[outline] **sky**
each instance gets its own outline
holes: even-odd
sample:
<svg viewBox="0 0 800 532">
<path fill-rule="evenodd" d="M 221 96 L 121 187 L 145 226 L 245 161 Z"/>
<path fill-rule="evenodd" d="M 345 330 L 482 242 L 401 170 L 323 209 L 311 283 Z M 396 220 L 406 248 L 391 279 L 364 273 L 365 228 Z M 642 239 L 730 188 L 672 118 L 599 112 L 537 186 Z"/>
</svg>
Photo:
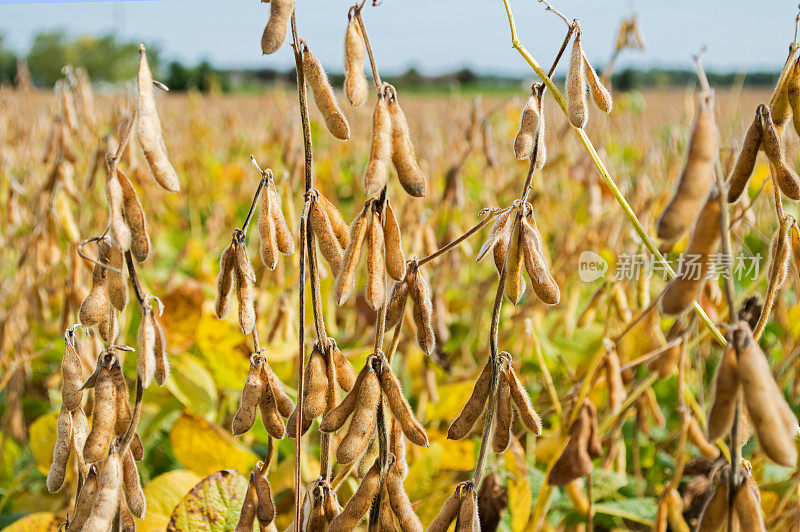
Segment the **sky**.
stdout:
<svg viewBox="0 0 800 532">
<path fill-rule="evenodd" d="M 627 50 L 620 58 L 618 65 L 642 68 L 652 66 L 691 68 L 691 57 L 702 45 L 708 48 L 703 61 L 709 70 L 734 71 L 778 69 L 783 63 L 794 29 L 797 0 L 728 0 L 550 0 L 553 5 L 569 17 L 580 19 L 585 52 L 593 63 L 603 65 L 612 51 L 620 21 L 635 11 L 639 17 L 648 48 L 643 52 Z M 20 53 L 26 51 L 35 33 L 44 30 L 64 29 L 71 35 L 116 33 L 119 37 L 159 45 L 165 57 L 193 64 L 204 59 L 221 68 L 249 67 L 288 70 L 293 65 L 289 46 L 270 56 L 261 56 L 259 41 L 270 7 L 256 0 L 141 0 L 121 2 L 94 1 L 46 3 L 35 0 L 0 0 L 0 33 L 5 35 L 5 43 Z M 502 0 L 384 0 L 379 7 L 367 7 L 363 15 L 379 68 L 386 73 L 401 72 L 412 66 L 427 74 L 438 74 L 468 67 L 482 74 L 525 75 L 531 71 L 518 53 L 511 48 L 508 22 Z M 297 11 L 299 32 L 329 71 L 341 71 L 347 10 L 354 0 L 298 0 Z M 565 24 L 535 0 L 511 0 L 520 39 L 541 64 L 549 64 L 563 39 Z"/>
</svg>

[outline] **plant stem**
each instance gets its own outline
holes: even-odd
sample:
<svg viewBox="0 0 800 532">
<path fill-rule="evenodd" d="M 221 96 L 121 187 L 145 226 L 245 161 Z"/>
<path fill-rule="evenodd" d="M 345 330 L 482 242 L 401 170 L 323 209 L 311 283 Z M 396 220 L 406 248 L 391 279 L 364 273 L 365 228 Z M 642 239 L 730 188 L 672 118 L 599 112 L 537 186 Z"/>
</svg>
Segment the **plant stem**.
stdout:
<svg viewBox="0 0 800 532">
<path fill-rule="evenodd" d="M 488 215 L 465 233 L 449 243 L 427 256 L 418 260 L 418 265 L 421 266 L 435 259 L 449 251 L 467 239 L 482 228 L 484 226 L 492 219 L 507 209 L 490 209 Z"/>
<path fill-rule="evenodd" d="M 380 92 L 382 83 L 374 57 L 370 41 L 361 14 L 364 4 L 363 2 L 362 4 L 354 9 L 354 14 L 362 34 L 370 63 L 374 83 L 379 93 Z"/>
</svg>

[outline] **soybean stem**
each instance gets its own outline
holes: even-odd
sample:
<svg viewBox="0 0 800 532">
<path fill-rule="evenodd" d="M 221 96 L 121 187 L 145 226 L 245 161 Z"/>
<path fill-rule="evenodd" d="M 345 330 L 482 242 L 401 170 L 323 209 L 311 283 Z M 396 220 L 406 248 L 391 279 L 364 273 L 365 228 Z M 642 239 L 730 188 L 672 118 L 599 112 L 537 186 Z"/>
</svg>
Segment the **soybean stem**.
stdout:
<svg viewBox="0 0 800 532">
<path fill-rule="evenodd" d="M 353 11 L 362 34 L 370 63 L 374 83 L 378 91 L 380 92 L 382 83 L 380 78 L 370 42 L 365 25 L 361 16 L 361 11 L 363 7 L 363 3 Z"/>
<path fill-rule="evenodd" d="M 505 211 L 507 209 L 491 209 L 487 215 L 477 224 L 470 229 L 465 233 L 427 256 L 418 260 L 418 265 L 421 266 L 435 259 L 444 254 L 464 241 L 478 231 L 492 219 L 499 214 Z"/>
</svg>

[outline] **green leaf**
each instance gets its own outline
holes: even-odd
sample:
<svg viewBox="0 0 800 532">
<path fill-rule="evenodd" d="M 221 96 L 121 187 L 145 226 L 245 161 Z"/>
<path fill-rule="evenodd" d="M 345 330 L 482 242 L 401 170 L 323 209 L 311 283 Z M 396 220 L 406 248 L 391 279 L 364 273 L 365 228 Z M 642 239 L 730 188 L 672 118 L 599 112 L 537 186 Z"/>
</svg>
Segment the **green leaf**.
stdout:
<svg viewBox="0 0 800 532">
<path fill-rule="evenodd" d="M 217 391 L 213 377 L 202 363 L 192 356 L 187 354 L 177 357 L 173 357 L 171 368 L 171 376 L 167 381 L 166 386 L 173 395 L 188 409 L 195 413 L 208 419 L 212 418 L 216 411 L 217 401 Z"/>
<path fill-rule="evenodd" d="M 657 507 L 657 498 L 649 497 L 636 498 L 613 501 L 596 504 L 594 507 L 596 513 L 619 517 L 625 519 L 646 525 L 647 526 L 652 526 L 655 518 Z"/>
<path fill-rule="evenodd" d="M 167 528 L 169 532 L 198 531 L 216 532 L 220 531 L 233 530 L 238 521 L 239 515 L 248 487 L 248 480 L 241 474 L 234 470 L 227 469 L 213 473 L 195 485 L 176 507 L 172 514 Z"/>
</svg>

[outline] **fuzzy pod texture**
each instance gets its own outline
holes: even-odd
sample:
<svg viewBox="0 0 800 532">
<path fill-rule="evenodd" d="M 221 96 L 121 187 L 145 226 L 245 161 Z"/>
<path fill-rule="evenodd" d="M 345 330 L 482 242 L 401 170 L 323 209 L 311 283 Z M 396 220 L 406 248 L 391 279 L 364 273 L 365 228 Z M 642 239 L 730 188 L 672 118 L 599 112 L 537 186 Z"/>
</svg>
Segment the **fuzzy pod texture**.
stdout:
<svg viewBox="0 0 800 532">
<path fill-rule="evenodd" d="M 262 394 L 259 401 L 259 406 L 262 418 L 262 422 L 269 435 L 279 440 L 283 438 L 286 432 L 286 428 L 284 423 L 278 410 L 275 394 L 271 385 L 267 379 L 262 389 Z M 262 369 L 262 382 L 265 381 Z"/>
<path fill-rule="evenodd" d="M 122 476 L 122 470 L 120 457 L 116 451 L 112 451 L 105 460 L 99 479 L 97 490 L 88 519 L 82 528 L 83 532 L 106 532 L 110 529 L 118 507 Z"/>
<path fill-rule="evenodd" d="M 122 311 L 126 307 L 128 300 L 128 291 L 126 279 L 124 273 L 124 259 L 122 251 L 112 245 L 109 239 L 103 237 L 98 243 L 98 262 L 106 264 L 123 272 L 119 273 L 103 268 L 96 264 L 93 269 L 93 282 L 104 283 L 111 303 L 117 310 Z"/>
<path fill-rule="evenodd" d="M 606 355 L 605 364 L 606 382 L 608 389 L 608 402 L 610 410 L 615 416 L 618 413 L 627 395 L 625 389 L 622 376 L 620 359 L 615 349 L 609 349 Z"/>
<path fill-rule="evenodd" d="M 268 194 L 264 193 L 260 208 L 258 218 L 258 225 L 260 240 L 260 254 L 263 264 L 270 269 L 276 269 L 278 258 L 277 231 L 275 221 L 272 211 L 276 206 L 271 202 Z"/>
<path fill-rule="evenodd" d="M 433 310 L 430 287 L 423 275 L 421 269 L 417 268 L 415 272 L 409 288 L 409 294 L 413 304 L 412 314 L 416 328 L 417 341 L 420 348 L 426 355 L 431 355 L 435 348 L 436 340 L 433 328 Z"/>
<path fill-rule="evenodd" d="M 336 98 L 327 76 L 320 62 L 309 49 L 304 48 L 302 62 L 305 79 L 311 89 L 314 100 L 325 121 L 327 128 L 333 136 L 341 140 L 348 140 L 350 136 L 350 129 L 346 119 L 336 100 Z"/>
<path fill-rule="evenodd" d="M 507 209 L 499 214 L 495 219 L 488 238 L 482 245 L 476 257 L 476 262 L 480 261 L 488 251 L 493 250 L 498 244 L 503 237 L 505 233 L 509 233 L 506 237 L 506 242 L 510 235 L 509 222 L 511 214 L 517 212 L 512 209 Z M 502 270 L 502 263 L 498 269 Z M 503 263 L 505 258 L 503 251 Z"/>
<path fill-rule="evenodd" d="M 262 370 L 262 381 L 268 382 L 271 387 L 271 391 L 274 395 L 278 411 L 282 417 L 287 417 L 293 412 L 295 407 L 294 404 L 286 393 L 283 384 L 271 368 L 268 363 L 264 362 Z"/>
<path fill-rule="evenodd" d="M 109 234 L 114 243 L 120 250 L 125 251 L 129 250 L 131 246 L 132 238 L 130 229 L 124 218 L 124 193 L 116 169 L 109 173 L 106 180 L 106 196 L 109 214 Z"/>
<path fill-rule="evenodd" d="M 356 466 L 355 471 L 357 478 L 364 478 L 379 456 L 379 448 L 377 436 L 375 432 L 372 433 L 368 446 L 361 455 Z"/>
<path fill-rule="evenodd" d="M 352 390 L 357 378 L 357 374 L 354 369 L 352 363 L 345 357 L 334 343 L 331 349 L 331 358 L 335 367 L 336 379 L 341 389 L 347 392 Z"/>
<path fill-rule="evenodd" d="M 54 448 L 51 466 L 47 478 L 47 488 L 50 493 L 56 493 L 62 488 L 66 475 L 66 470 L 70 455 L 72 444 L 72 438 L 73 430 L 72 417 L 68 409 L 62 406 L 58 417 L 56 428 L 56 440 Z"/>
<path fill-rule="evenodd" d="M 788 90 L 790 81 L 795 69 L 795 63 L 798 57 L 798 52 L 800 49 L 796 46 L 792 46 L 774 90 L 774 98 L 769 109 L 776 126 L 782 126 L 789 116 L 792 110 L 789 99 Z"/>
<path fill-rule="evenodd" d="M 391 121 L 391 158 L 397 172 L 399 181 L 406 192 L 410 195 L 416 197 L 424 197 L 426 193 L 426 181 L 416 159 L 408 128 L 407 120 L 396 97 L 390 99 L 387 104 Z"/>
<path fill-rule="evenodd" d="M 324 414 L 320 427 L 321 432 L 334 432 L 340 429 L 353 411 L 358 401 L 361 386 L 367 375 L 371 370 L 366 363 L 359 373 L 352 388 L 343 399 L 341 403 L 331 410 Z"/>
<path fill-rule="evenodd" d="M 728 189 L 727 200 L 730 204 L 738 201 L 748 184 L 754 170 L 757 156 L 763 137 L 763 129 L 761 121 L 761 112 L 762 106 L 758 107 L 755 116 L 746 133 L 740 150 L 733 168 L 727 180 Z"/>
<path fill-rule="evenodd" d="M 263 392 L 264 384 L 261 378 L 261 366 L 255 357 L 251 357 L 249 371 L 242 390 L 239 408 L 234 417 L 232 424 L 232 431 L 233 435 L 238 435 L 248 431 L 254 423 L 256 418 L 256 411 Z"/>
<path fill-rule="evenodd" d="M 313 201 L 309 210 L 309 223 L 313 232 L 317 239 L 318 245 L 321 253 L 330 266 L 334 275 L 339 271 L 344 252 L 343 248 L 337 238 L 333 225 L 321 200 L 321 194 L 318 194 Z"/>
<path fill-rule="evenodd" d="M 377 460 L 365 477 L 361 481 L 356 491 L 339 515 L 331 521 L 328 532 L 349 532 L 355 529 L 359 522 L 369 509 L 381 486 L 381 476 Z"/>
<path fill-rule="evenodd" d="M 521 299 L 526 289 L 526 284 L 522 273 L 524 262 L 524 254 L 521 248 L 521 240 L 522 236 L 521 228 L 522 224 L 520 215 L 517 215 L 513 225 L 508 247 L 505 267 L 506 271 L 505 293 L 509 300 L 516 305 Z"/>
<path fill-rule="evenodd" d="M 461 503 L 457 519 L 455 530 L 457 532 L 480 532 L 481 530 L 478 509 L 477 492 L 473 489 L 469 489 L 464 494 Z"/>
<path fill-rule="evenodd" d="M 249 483 L 239 515 L 239 519 L 235 528 L 235 532 L 252 532 L 253 528 L 253 524 L 256 517 L 257 497 L 254 482 L 253 473 L 251 472 Z"/>
<path fill-rule="evenodd" d="M 708 439 L 712 441 L 724 436 L 728 433 L 733 422 L 736 400 L 741 391 L 741 386 L 737 376 L 737 365 L 736 352 L 732 345 L 728 345 L 725 349 L 722 359 L 717 369 L 714 381 L 714 398 L 708 418 L 707 429 Z"/>
<path fill-rule="evenodd" d="M 590 90 L 594 101 L 597 107 L 602 111 L 609 114 L 613 105 L 613 99 L 610 93 L 602 82 L 594 69 L 589 62 L 585 54 L 581 51 L 583 61 L 584 69 Z"/>
<path fill-rule="evenodd" d="M 254 271 L 250 262 L 244 242 L 243 241 L 236 246 L 235 255 L 234 277 L 239 306 L 239 322 L 243 334 L 250 334 L 255 326 L 256 318 L 254 304 L 254 284 L 256 279 Z"/>
<path fill-rule="evenodd" d="M 450 526 L 457 516 L 461 503 L 461 486 L 458 486 L 453 493 L 445 501 L 440 511 L 428 527 L 427 532 L 447 532 Z"/>
<path fill-rule="evenodd" d="M 94 404 L 92 412 L 92 427 L 84 446 L 84 458 L 87 463 L 100 462 L 105 457 L 115 431 L 116 417 L 116 390 L 110 370 L 104 366 L 100 366 L 94 388 Z"/>
<path fill-rule="evenodd" d="M 398 281 L 402 280 L 405 276 L 406 270 L 404 253 L 402 247 L 402 240 L 400 227 L 390 202 L 387 200 L 384 207 L 383 237 L 385 249 L 385 253 L 386 271 L 392 278 Z"/>
<path fill-rule="evenodd" d="M 390 292 L 389 299 L 386 311 L 385 326 L 386 330 L 390 330 L 402 321 L 412 281 L 410 278 L 410 271 L 406 276 L 403 280 L 394 283 Z"/>
<path fill-rule="evenodd" d="M 217 294 L 215 302 L 215 311 L 218 318 L 223 318 L 227 313 L 230 307 L 230 293 L 233 283 L 233 279 L 236 250 L 232 242 L 222 253 L 220 259 L 220 270 L 217 282 Z"/>
<path fill-rule="evenodd" d="M 406 437 L 413 443 L 422 447 L 428 447 L 428 438 L 424 428 L 417 420 L 411 408 L 404 395 L 399 381 L 392 371 L 389 364 L 384 364 L 381 372 L 380 383 L 384 397 L 391 411 L 394 418 L 398 423 Z"/>
<path fill-rule="evenodd" d="M 270 15 L 261 37 L 261 48 L 264 55 L 271 54 L 278 50 L 284 42 L 287 34 L 290 17 L 294 8 L 294 0 L 270 0 Z"/>
<path fill-rule="evenodd" d="M 592 437 L 592 420 L 586 407 L 584 405 L 570 430 L 570 438 L 565 448 L 551 469 L 547 479 L 548 484 L 552 486 L 563 486 L 592 472 L 592 459 L 589 453 L 590 441 Z"/>
<path fill-rule="evenodd" d="M 384 236 L 379 213 L 373 209 L 367 233 L 367 279 L 365 291 L 365 297 L 367 302 L 373 309 L 378 310 L 385 301 L 385 291 L 386 273 L 384 247 Z"/>
<path fill-rule="evenodd" d="M 273 522 L 276 514 L 276 510 L 272 496 L 271 486 L 266 476 L 267 472 L 261 470 L 262 462 L 258 462 L 255 468 L 251 474 L 251 478 L 255 487 L 257 498 L 256 515 L 262 527 L 266 527 Z"/>
<path fill-rule="evenodd" d="M 325 196 L 320 193 L 316 199 L 325 211 L 334 233 L 342 249 L 347 248 L 350 237 L 350 231 L 349 227 L 338 210 Z"/>
<path fill-rule="evenodd" d="M 727 522 L 729 501 L 729 483 L 726 475 L 720 475 L 712 496 L 705 505 L 699 518 L 697 528 L 697 532 L 716 532 L 722 529 Z"/>
<path fill-rule="evenodd" d="M 716 458 L 719 454 L 719 449 L 713 444 L 707 440 L 696 418 L 692 416 L 689 418 L 688 431 L 688 438 L 691 443 L 697 447 L 701 454 L 709 458 Z"/>
<path fill-rule="evenodd" d="M 734 510 L 739 522 L 740 529 L 755 532 L 766 532 L 766 528 L 763 515 L 759 490 L 752 477 L 749 473 L 746 473 L 746 479 L 738 488 L 734 497 Z"/>
<path fill-rule="evenodd" d="M 520 419 L 527 429 L 537 436 L 541 436 L 542 430 L 542 426 L 540 417 L 535 411 L 531 403 L 530 397 L 516 374 L 513 367 L 509 367 L 508 374 L 510 389 L 510 393 Z"/>
<path fill-rule="evenodd" d="M 588 120 L 588 106 L 586 96 L 586 78 L 580 34 L 579 32 L 574 39 L 566 83 L 568 116 L 572 125 L 577 128 L 583 128 L 586 124 Z"/>
<path fill-rule="evenodd" d="M 325 357 L 315 345 L 304 368 L 303 412 L 301 434 L 305 434 L 315 418 L 323 414 L 326 404 L 326 396 L 329 385 Z M 287 422 L 291 430 L 289 435 L 294 437 L 297 418 L 297 408 L 292 413 Z"/>
<path fill-rule="evenodd" d="M 403 478 L 398 468 L 396 463 L 389 468 L 386 478 L 385 484 L 391 509 L 398 521 L 400 528 L 403 532 L 422 532 L 423 528 L 419 518 L 414 511 L 408 496 L 403 486 Z"/>
<path fill-rule="evenodd" d="M 273 180 L 269 180 L 265 191 L 266 195 L 265 201 L 268 200 L 271 206 L 270 210 L 270 214 L 274 223 L 277 249 L 281 254 L 290 255 L 294 253 L 294 238 L 281 209 L 281 200 Z"/>
<path fill-rule="evenodd" d="M 405 479 L 408 474 L 408 465 L 406 459 L 406 449 L 405 438 L 401 427 L 397 420 L 393 420 L 391 426 L 389 448 L 390 452 L 395 456 L 395 464 L 402 478 Z"/>
<path fill-rule="evenodd" d="M 89 516 L 97 491 L 99 481 L 96 467 L 92 466 L 87 474 L 79 494 L 78 494 L 69 524 L 66 529 L 69 532 L 81 531 Z"/>
<path fill-rule="evenodd" d="M 139 519 L 143 519 L 146 511 L 146 499 L 141 484 L 138 470 L 132 452 L 129 450 L 122 459 L 122 466 L 123 484 L 126 503 L 132 514 Z"/>
<path fill-rule="evenodd" d="M 506 372 L 501 371 L 498 377 L 499 378 L 496 398 L 495 403 L 495 425 L 492 442 L 492 446 L 495 453 L 502 453 L 507 449 L 511 438 L 511 426 L 513 419 L 513 414 L 509 382 Z"/>
<path fill-rule="evenodd" d="M 117 169 L 117 176 L 122 190 L 123 198 L 123 212 L 125 221 L 129 228 L 131 235 L 131 251 L 135 259 L 139 262 L 143 262 L 147 258 L 150 248 L 150 239 L 147 229 L 147 224 L 146 219 L 142 205 L 130 180 L 127 176 L 121 169 Z"/>
<path fill-rule="evenodd" d="M 169 160 L 163 138 L 161 124 L 158 113 L 153 92 L 153 79 L 143 45 L 140 45 L 140 59 L 137 77 L 138 97 L 137 106 L 136 135 L 143 150 L 152 175 L 158 184 L 164 189 L 170 192 L 178 192 L 180 188 L 180 182 L 177 174 Z"/>
<path fill-rule="evenodd" d="M 371 207 L 369 203 L 364 206 L 362 211 L 351 224 L 349 234 L 350 234 L 348 246 L 345 250 L 341 265 L 334 284 L 335 296 L 337 304 L 341 305 L 349 298 L 353 291 L 355 286 L 355 279 L 358 266 L 361 259 L 362 249 L 371 220 Z"/>
<path fill-rule="evenodd" d="M 544 109 L 544 92 L 543 89 L 538 92 L 538 119 L 535 146 L 535 152 L 536 158 L 534 166 L 535 170 L 541 170 L 545 165 L 547 158 L 547 149 L 545 141 L 546 135 L 546 121 Z"/>
<path fill-rule="evenodd" d="M 782 193 L 793 200 L 800 200 L 800 179 L 794 171 L 789 166 L 786 160 L 779 133 L 768 110 L 762 110 L 762 124 L 763 132 L 762 145 L 763 149 L 774 169 L 774 176 Z"/>
<path fill-rule="evenodd" d="M 81 389 L 83 382 L 83 370 L 78 351 L 78 345 L 74 330 L 70 329 L 65 334 L 65 349 L 61 364 L 62 382 L 62 406 L 70 411 L 80 408 L 83 397 L 83 392 Z"/>
<path fill-rule="evenodd" d="M 532 156 L 539 120 L 540 120 L 538 99 L 532 88 L 531 93 L 524 106 L 519 120 L 519 127 L 514 142 L 514 149 L 515 157 L 520 160 L 524 160 Z"/>
<path fill-rule="evenodd" d="M 551 305 L 558 304 L 561 296 L 559 288 L 549 269 L 542 239 L 531 212 L 520 220 L 521 227 L 520 244 L 525 267 L 531 280 L 533 291 L 542 302 Z"/>
<path fill-rule="evenodd" d="M 701 95 L 697 108 L 697 112 L 688 148 L 687 161 L 672 197 L 657 221 L 657 236 L 662 239 L 669 240 L 677 238 L 686 231 L 698 216 L 708 196 L 714 181 L 714 162 L 718 154 L 719 146 L 719 137 L 713 115 L 713 98 L 709 95 Z"/>
<path fill-rule="evenodd" d="M 697 220 L 685 252 L 684 256 L 699 258 L 700 270 L 684 266 L 677 276 L 666 287 L 659 302 L 660 310 L 666 314 L 677 314 L 684 311 L 699 297 L 709 265 L 709 255 L 715 253 L 720 240 L 719 223 L 720 207 L 718 198 L 710 194 Z"/>
<path fill-rule="evenodd" d="M 795 131 L 800 135 L 800 67 L 797 60 L 795 60 L 792 67 L 792 71 L 787 83 L 787 99 L 792 112 L 792 118 Z"/>
<path fill-rule="evenodd" d="M 337 462 L 344 464 L 354 461 L 368 445 L 370 437 L 375 427 L 377 414 L 377 408 L 381 398 L 381 388 L 377 375 L 370 369 L 360 386 L 357 403 L 354 408 L 349 427 L 346 434 L 339 444 L 336 453 Z"/>
<path fill-rule="evenodd" d="M 795 467 L 797 460 L 797 450 L 794 444 L 794 439 L 798 432 L 798 424 L 772 374 L 768 361 L 754 339 L 748 325 L 741 323 L 733 332 L 733 339 L 738 349 L 737 375 L 741 384 L 749 418 L 758 438 L 760 447 L 771 460 L 787 467 Z"/>
<path fill-rule="evenodd" d="M 153 312 L 150 307 L 146 306 L 142 310 L 141 319 L 137 337 L 137 374 L 142 379 L 142 383 L 145 388 L 149 386 L 153 379 L 155 372 L 155 357 L 156 331 L 153 316 Z"/>
<path fill-rule="evenodd" d="M 465 405 L 458 416 L 451 424 L 448 430 L 447 438 L 456 440 L 464 438 L 470 431 L 485 408 L 491 387 L 492 373 L 491 360 L 487 362 L 477 379 L 472 392 Z"/>
<path fill-rule="evenodd" d="M 162 326 L 158 320 L 154 315 L 153 320 L 156 336 L 154 349 L 155 363 L 155 370 L 154 377 L 156 382 L 159 386 L 163 386 L 170 374 L 170 367 L 166 343 L 166 338 Z"/>
<path fill-rule="evenodd" d="M 361 106 L 365 101 L 368 94 L 368 82 L 364 72 L 365 50 L 365 42 L 356 16 L 351 16 L 349 19 L 345 37 L 344 50 L 344 63 L 345 75 L 344 88 L 347 98 L 353 106 Z"/>
</svg>

